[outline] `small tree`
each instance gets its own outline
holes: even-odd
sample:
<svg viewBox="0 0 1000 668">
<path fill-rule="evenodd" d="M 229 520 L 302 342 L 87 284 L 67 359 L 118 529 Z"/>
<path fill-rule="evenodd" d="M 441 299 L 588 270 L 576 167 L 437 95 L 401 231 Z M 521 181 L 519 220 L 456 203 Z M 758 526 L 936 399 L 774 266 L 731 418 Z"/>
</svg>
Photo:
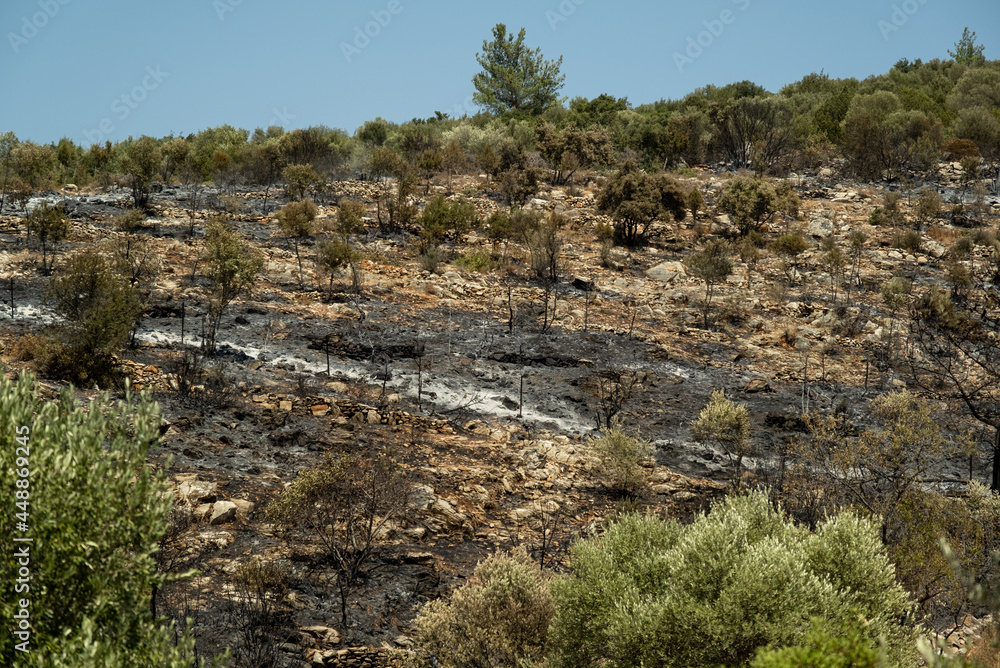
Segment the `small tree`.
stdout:
<svg viewBox="0 0 1000 668">
<path fill-rule="evenodd" d="M 786 181 L 776 185 L 769 181 L 747 177 L 736 177 L 725 187 L 718 201 L 718 208 L 731 216 L 741 235 L 745 236 L 752 231 L 759 231 L 762 226 L 771 221 L 779 212 L 795 218 L 798 214 L 799 199 Z"/>
<path fill-rule="evenodd" d="M 48 275 L 52 269 L 52 262 L 46 262 L 49 245 L 63 240 L 69 234 L 70 226 L 61 205 L 49 206 L 47 202 L 43 202 L 28 215 L 26 222 L 29 233 L 33 233 L 38 238 L 42 248 L 42 273 Z"/>
<path fill-rule="evenodd" d="M 206 335 L 206 349 L 208 353 L 215 350 L 216 338 L 223 311 L 240 295 L 249 291 L 255 283 L 265 261 L 260 253 L 248 246 L 240 235 L 228 221 L 220 217 L 214 217 L 207 223 L 205 247 L 208 261 L 207 274 L 214 284 L 208 307 L 209 325 Z"/>
<path fill-rule="evenodd" d="M 836 243 L 836 239 L 831 235 L 823 239 L 821 246 L 824 252 L 821 258 L 821 262 L 826 269 L 830 277 L 831 286 L 834 290 L 834 303 L 836 303 L 838 294 L 838 289 L 847 261 L 847 257 Z"/>
<path fill-rule="evenodd" d="M 733 265 L 731 257 L 731 249 L 728 243 L 724 241 L 719 240 L 708 243 L 704 249 L 684 259 L 684 265 L 690 272 L 705 283 L 705 295 L 703 312 L 705 329 L 708 329 L 708 317 L 715 285 L 724 280 L 733 273 Z"/>
<path fill-rule="evenodd" d="M 460 244 L 470 229 L 478 223 L 479 217 L 474 205 L 465 199 L 450 201 L 438 195 L 430 201 L 425 208 L 421 217 L 422 238 L 429 247 L 435 247 L 448 237 Z"/>
<path fill-rule="evenodd" d="M 600 210 L 614 219 L 615 242 L 627 246 L 636 246 L 645 241 L 649 225 L 670 213 L 676 220 L 682 220 L 686 215 L 685 195 L 678 184 L 666 174 L 652 176 L 641 170 L 635 162 L 629 161 L 623 165 L 615 176 L 609 180 L 598 196 L 597 205 Z"/>
<path fill-rule="evenodd" d="M 782 258 L 782 267 L 790 284 L 794 284 L 794 279 L 797 272 L 798 257 L 808 248 L 808 244 L 801 234 L 792 233 L 782 235 L 771 244 L 771 249 Z"/>
<path fill-rule="evenodd" d="M 560 232 L 565 223 L 565 218 L 553 210 L 544 220 L 534 216 L 514 216 L 518 222 L 516 229 L 518 239 L 527 246 L 529 253 L 529 263 L 536 277 L 549 282 L 554 282 L 558 280 L 559 254 L 563 243 Z"/>
<path fill-rule="evenodd" d="M 613 489 L 628 496 L 636 496 L 646 484 L 649 476 L 644 466 L 653 452 L 652 442 L 626 433 L 618 420 L 614 420 L 601 436 L 592 441 L 591 446 L 601 459 L 604 474 Z"/>
<path fill-rule="evenodd" d="M 145 207 L 148 203 L 152 180 L 159 170 L 162 159 L 162 154 L 155 140 L 150 137 L 144 136 L 139 139 L 127 145 L 124 151 L 121 162 L 122 168 L 128 179 L 133 198 L 133 207 Z"/>
<path fill-rule="evenodd" d="M 336 233 L 345 239 L 352 235 L 360 235 L 365 233 L 364 218 L 367 208 L 363 201 L 343 199 L 337 204 L 337 216 L 335 228 Z"/>
<path fill-rule="evenodd" d="M 267 510 L 267 517 L 288 531 L 301 530 L 309 536 L 318 538 L 336 570 L 335 581 L 341 602 L 341 622 L 346 631 L 348 619 L 347 601 L 352 588 L 382 540 L 386 525 L 400 517 L 407 507 L 410 485 L 399 464 L 383 451 L 328 456 L 324 464 L 317 469 L 301 472 L 298 478 Z"/>
<path fill-rule="evenodd" d="M 698 419 L 692 423 L 692 432 L 697 441 L 712 441 L 722 447 L 733 466 L 733 482 L 738 488 L 742 482 L 743 459 L 751 452 L 749 411 L 745 404 L 738 405 L 726 398 L 723 391 L 719 390 L 713 392 L 707 405 L 701 412 Z"/>
<path fill-rule="evenodd" d="M 318 195 L 324 190 L 324 181 L 310 165 L 289 165 L 282 170 L 282 178 L 285 182 L 285 196 L 290 201 L 300 200 L 308 194 Z"/>
<path fill-rule="evenodd" d="M 125 280 L 114 272 L 114 267 L 103 254 L 90 249 L 72 256 L 59 274 L 50 281 L 46 288 L 46 300 L 65 321 L 57 330 L 55 350 L 40 364 L 48 373 L 77 382 L 104 382 L 110 379 L 115 369 L 114 355 L 121 350 L 142 314 L 142 299 L 135 289 Z"/>
<path fill-rule="evenodd" d="M 448 598 L 433 601 L 424 606 L 416 620 L 416 642 L 422 653 L 429 659 L 444 668 L 490 668 L 494 666 L 521 666 L 541 660 L 545 654 L 549 624 L 554 614 L 554 607 L 545 574 L 521 547 L 509 554 L 496 554 L 477 565 L 472 581 L 455 590 Z"/>
<path fill-rule="evenodd" d="M 546 61 L 539 48 L 531 49 L 524 45 L 525 31 L 523 27 L 516 38 L 508 34 L 505 24 L 499 23 L 492 29 L 493 41 L 483 41 L 482 52 L 475 57 L 483 70 L 472 78 L 476 91 L 473 95 L 474 102 L 495 114 L 515 112 L 537 115 L 559 101 L 557 94 L 563 84 L 564 76 L 559 73 L 562 57 L 555 61 Z"/>
<path fill-rule="evenodd" d="M 948 50 L 948 54 L 958 63 L 964 64 L 970 66 L 978 66 L 984 64 L 986 60 L 984 53 L 984 45 L 980 45 L 976 44 L 976 32 L 970 32 L 969 27 L 965 27 L 961 38 L 955 45 L 955 51 Z"/>
<path fill-rule="evenodd" d="M 415 163 L 416 167 L 424 173 L 426 178 L 426 184 L 425 193 L 429 193 L 431 182 L 433 175 L 441 170 L 443 159 L 440 149 L 436 148 L 429 148 L 422 151 L 416 156 Z"/>
<path fill-rule="evenodd" d="M 345 241 L 338 239 L 328 239 L 319 243 L 317 249 L 316 264 L 329 275 L 329 289 L 332 296 L 333 290 L 333 280 L 343 267 L 348 266 L 352 268 L 352 273 L 356 277 L 355 263 L 357 262 L 357 252 Z M 356 283 L 355 290 L 360 287 Z"/>
<path fill-rule="evenodd" d="M 300 245 L 303 240 L 312 236 L 313 230 L 313 223 L 318 213 L 318 207 L 310 200 L 306 199 L 288 204 L 275 213 L 283 232 L 293 242 L 299 270 L 300 287 L 304 285 L 302 263 L 300 251 Z"/>
<path fill-rule="evenodd" d="M 467 164 L 467 158 L 465 152 L 457 141 L 453 140 L 444 147 L 442 155 L 442 165 L 448 176 L 448 189 L 450 193 L 452 189 L 452 179 L 453 175 L 465 169 Z"/>
</svg>

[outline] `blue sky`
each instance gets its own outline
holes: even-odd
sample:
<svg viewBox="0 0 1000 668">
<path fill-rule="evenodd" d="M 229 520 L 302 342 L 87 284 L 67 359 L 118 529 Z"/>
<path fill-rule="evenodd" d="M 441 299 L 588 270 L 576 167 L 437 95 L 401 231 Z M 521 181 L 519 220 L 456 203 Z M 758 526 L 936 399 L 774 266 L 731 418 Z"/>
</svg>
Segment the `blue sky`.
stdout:
<svg viewBox="0 0 1000 668">
<path fill-rule="evenodd" d="M 750 79 L 772 90 L 820 69 L 835 77 L 863 77 L 884 72 L 901 58 L 945 58 L 966 25 L 975 31 L 990 60 L 1000 58 L 1000 2 L 996 0 L 729 0 L 638 2 L 598 0 L 508 0 L 504 2 L 405 0 L 289 0 L 280 3 L 261 0 L 0 0 L 0 91 L 0 131 L 13 130 L 20 138 L 49 143 L 65 135 L 83 144 L 142 135 L 186 134 L 225 123 L 251 130 L 273 124 L 291 128 L 323 124 L 352 131 L 365 120 L 380 116 L 399 122 L 440 112 L 473 112 L 471 78 L 478 69 L 475 55 L 498 21 L 515 31 L 526 27 L 528 43 L 552 59 L 563 55 L 564 95 L 593 97 L 606 92 L 636 104 L 680 97 L 700 86 Z"/>
</svg>

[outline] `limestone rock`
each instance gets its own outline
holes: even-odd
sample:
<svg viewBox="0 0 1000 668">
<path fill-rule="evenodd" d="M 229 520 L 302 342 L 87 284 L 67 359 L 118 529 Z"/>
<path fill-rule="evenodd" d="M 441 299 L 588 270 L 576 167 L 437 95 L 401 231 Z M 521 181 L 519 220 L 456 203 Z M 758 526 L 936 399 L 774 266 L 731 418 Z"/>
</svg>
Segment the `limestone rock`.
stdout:
<svg viewBox="0 0 1000 668">
<path fill-rule="evenodd" d="M 811 220 L 808 229 L 808 231 L 811 236 L 820 238 L 829 236 L 833 234 L 835 230 L 834 222 L 824 217 L 816 217 Z"/>
<path fill-rule="evenodd" d="M 678 261 L 666 261 L 655 266 L 646 271 L 647 276 L 665 283 L 672 283 L 678 279 L 684 280 L 687 276 L 684 265 Z"/>
<path fill-rule="evenodd" d="M 226 523 L 235 519 L 237 511 L 237 505 L 231 501 L 219 501 L 214 504 L 209 522 L 212 525 L 216 525 Z"/>
</svg>

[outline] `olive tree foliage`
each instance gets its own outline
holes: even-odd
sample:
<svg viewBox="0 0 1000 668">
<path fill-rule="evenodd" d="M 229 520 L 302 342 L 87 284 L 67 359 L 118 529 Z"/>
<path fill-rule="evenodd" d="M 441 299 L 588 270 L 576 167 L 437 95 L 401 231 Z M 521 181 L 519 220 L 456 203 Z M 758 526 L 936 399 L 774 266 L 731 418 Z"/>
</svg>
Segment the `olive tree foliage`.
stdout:
<svg viewBox="0 0 1000 668">
<path fill-rule="evenodd" d="M 745 236 L 751 232 L 760 230 L 762 226 L 770 222 L 780 213 L 794 218 L 798 215 L 799 199 L 788 182 L 775 183 L 769 180 L 746 177 L 736 177 L 724 188 L 717 205 L 720 210 L 730 215 L 741 236 Z"/>
<path fill-rule="evenodd" d="M 800 668 L 804 666 L 811 668 L 881 668 L 884 664 L 881 652 L 867 643 L 858 630 L 848 629 L 844 635 L 836 636 L 824 629 L 820 621 L 816 620 L 812 628 L 799 646 L 761 649 L 750 664 L 750 668 Z"/>
<path fill-rule="evenodd" d="M 162 153 L 154 138 L 143 136 L 125 146 L 121 162 L 122 169 L 127 178 L 133 197 L 133 207 L 144 207 L 148 203 L 151 183 L 160 169 L 162 158 Z"/>
<path fill-rule="evenodd" d="M 685 194 L 677 182 L 665 174 L 651 175 L 640 169 L 634 161 L 628 161 L 621 167 L 616 175 L 610 178 L 596 199 L 599 210 L 612 218 L 616 243 L 627 246 L 637 246 L 645 241 L 649 227 L 654 221 L 664 219 L 668 214 L 681 221 L 686 215 Z"/>
<path fill-rule="evenodd" d="M 346 630 L 348 619 L 348 598 L 353 587 L 376 551 L 388 525 L 400 518 L 406 512 L 411 485 L 401 466 L 387 452 L 368 451 L 327 457 L 326 461 L 318 468 L 301 472 L 296 480 L 267 510 L 267 517 L 288 532 L 303 532 L 311 538 L 318 539 L 335 570 L 334 580 L 341 603 L 341 622 Z"/>
<path fill-rule="evenodd" d="M 43 146 L 30 141 L 25 141 L 14 144 L 11 149 L 11 160 L 14 172 L 28 192 L 36 192 L 45 188 L 51 183 L 53 170 L 56 164 L 56 155 L 54 149 L 50 146 Z"/>
<path fill-rule="evenodd" d="M 437 196 L 429 201 L 421 215 L 421 234 L 425 247 L 437 247 L 444 239 L 449 239 L 456 243 L 462 243 L 465 236 L 472 228 L 478 225 L 480 218 L 476 210 L 475 205 L 463 198 L 456 200 L 448 200 L 441 196 Z"/>
<path fill-rule="evenodd" d="M 553 667 L 604 665 L 622 668 L 745 666 L 762 648 L 796 647 L 809 643 L 808 632 L 814 618 L 836 637 L 857 631 L 864 646 L 883 649 L 886 666 L 915 666 L 913 605 L 898 583 L 874 524 L 850 512 L 830 517 L 812 533 L 795 525 L 779 508 L 773 508 L 764 493 L 729 496 L 686 526 L 674 521 L 630 513 L 609 526 L 602 536 L 581 541 L 573 547 L 570 574 L 552 585 L 556 609 L 550 633 L 550 660 Z"/>
<path fill-rule="evenodd" d="M 175 643 L 176 630 L 151 617 L 150 592 L 164 581 L 156 572 L 154 554 L 167 526 L 172 501 L 169 481 L 149 466 L 147 456 L 159 438 L 160 410 L 147 394 L 136 397 L 127 391 L 123 400 L 113 402 L 105 393 L 86 406 L 78 406 L 73 392 L 67 388 L 55 401 L 42 401 L 33 376 L 24 372 L 15 382 L 0 374 L 0 494 L 11 505 L 0 517 L 0 527 L 9 540 L 0 563 L 0 574 L 7 585 L 0 596 L 0 617 L 5 641 L 0 645 L 0 664 L 50 668 L 116 668 L 120 666 L 156 666 L 186 668 L 204 663 L 195 661 L 193 637 L 184 632 Z M 30 601 L 31 636 L 28 655 L 14 650 L 20 598 Z M 13 585 L 18 577 L 17 549 L 28 549 L 31 574 L 27 590 L 16 592 Z M 10 537 L 32 537 L 32 543 L 12 543 Z M 31 528 L 26 532 L 17 529 L 15 522 L 24 521 Z M 17 485 L 17 480 L 30 480 L 30 486 Z"/>
<path fill-rule="evenodd" d="M 43 202 L 30 212 L 26 220 L 26 225 L 29 233 L 34 234 L 39 241 L 42 249 L 42 273 L 46 275 L 51 272 L 54 258 L 48 259 L 48 252 L 50 244 L 57 243 L 65 239 L 69 232 L 70 226 L 61 204 L 50 206 L 47 202 Z"/>
<path fill-rule="evenodd" d="M 230 222 L 220 217 L 213 217 L 206 226 L 205 250 L 207 257 L 207 275 L 213 283 L 208 309 L 209 322 L 206 334 L 206 352 L 215 351 L 216 338 L 223 311 L 240 295 L 251 290 L 264 264 L 264 260 L 260 253 L 248 245 Z"/>
<path fill-rule="evenodd" d="M 285 182 L 285 196 L 290 201 L 300 200 L 310 193 L 314 196 L 324 192 L 324 179 L 309 165 L 294 164 L 286 166 L 282 171 L 282 178 Z"/>
<path fill-rule="evenodd" d="M 415 622 L 415 639 L 423 661 L 446 668 L 492 668 L 496 666 L 519 666 L 531 664 L 543 658 L 546 650 L 548 630 L 555 609 L 548 587 L 548 579 L 537 564 L 522 547 L 508 554 L 498 553 L 478 563 L 472 581 L 456 589 L 449 597 L 430 602 L 422 608 Z"/>
<path fill-rule="evenodd" d="M 499 23 L 492 29 L 493 41 L 483 41 L 482 52 L 476 55 L 476 60 L 483 69 L 472 78 L 476 91 L 473 95 L 473 101 L 495 115 L 510 112 L 538 115 L 554 104 L 559 103 L 558 92 L 563 86 L 564 76 L 559 73 L 562 57 L 555 61 L 545 60 L 539 48 L 531 49 L 524 44 L 525 28 L 521 29 L 516 38 L 507 32 L 505 24 Z"/>
</svg>

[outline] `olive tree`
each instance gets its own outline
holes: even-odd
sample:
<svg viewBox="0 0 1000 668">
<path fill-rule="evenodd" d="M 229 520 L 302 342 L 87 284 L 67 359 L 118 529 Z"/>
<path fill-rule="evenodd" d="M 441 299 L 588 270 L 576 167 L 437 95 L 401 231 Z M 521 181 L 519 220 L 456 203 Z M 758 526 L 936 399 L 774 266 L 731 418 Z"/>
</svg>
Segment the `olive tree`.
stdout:
<svg viewBox="0 0 1000 668">
<path fill-rule="evenodd" d="M 0 530 L 9 538 L 30 538 L 32 542 L 10 542 L 0 563 L 0 577 L 8 584 L 0 595 L 0 621 L 7 635 L 0 647 L 0 664 L 37 667 L 60 668 L 156 665 L 166 668 L 186 668 L 204 663 L 195 661 L 194 638 L 152 618 L 149 593 L 163 582 L 156 570 L 154 552 L 167 527 L 171 505 L 170 482 L 147 461 L 160 436 L 161 412 L 146 393 L 139 397 L 127 392 L 123 400 L 112 401 L 106 393 L 81 407 L 72 389 L 65 389 L 57 400 L 42 401 L 35 378 L 25 372 L 15 381 L 0 373 L 0 495 L 11 504 L 0 516 Z M 31 635 L 24 654 L 14 648 L 22 600 L 29 602 Z M 19 575 L 18 553 L 24 555 L 20 564 L 30 563 L 30 576 Z"/>
<path fill-rule="evenodd" d="M 745 177 L 736 177 L 725 187 L 718 201 L 718 209 L 730 215 L 740 234 L 744 236 L 753 231 L 759 231 L 762 226 L 770 222 L 780 213 L 793 217 L 798 216 L 799 199 L 787 182 L 783 182 L 776 184 L 768 180 Z"/>
<path fill-rule="evenodd" d="M 914 605 L 898 583 L 875 524 L 850 512 L 831 516 L 812 532 L 797 525 L 761 493 L 728 496 L 689 524 L 631 513 L 612 523 L 602 535 L 578 542 L 573 548 L 569 575 L 553 584 L 556 611 L 550 631 L 550 663 L 554 668 L 603 665 L 625 668 L 745 666 L 761 649 L 799 646 L 811 643 L 808 632 L 815 618 L 836 637 L 857 631 L 864 646 L 884 651 L 886 667 L 916 666 Z"/>
<path fill-rule="evenodd" d="M 554 607 L 546 575 L 522 548 L 509 554 L 496 554 L 477 564 L 472 581 L 456 589 L 449 597 L 430 602 L 422 608 L 415 622 L 417 646 L 426 659 L 445 668 L 490 668 L 494 666 L 517 666 L 542 659 L 545 653 L 549 625 L 554 613 Z"/>
<path fill-rule="evenodd" d="M 107 258 L 104 253 L 92 249 L 73 255 L 46 287 L 46 300 L 64 320 L 56 326 L 52 342 L 53 346 L 40 361 L 40 366 L 46 369 L 48 373 L 77 382 L 104 382 L 110 379 L 115 369 L 114 357 L 123 347 L 142 316 L 143 302 L 136 289 L 125 279 L 115 271 L 114 261 Z"/>
<path fill-rule="evenodd" d="M 724 391 L 719 390 L 713 392 L 708 403 L 691 426 L 694 437 L 699 441 L 715 442 L 724 450 L 733 467 L 733 481 L 736 486 L 740 486 L 742 479 L 743 460 L 750 452 L 750 423 L 749 410 L 745 404 L 738 405 L 725 397 Z"/>
<path fill-rule="evenodd" d="M 733 271 L 732 252 L 728 242 L 717 240 L 709 243 L 699 252 L 685 258 L 684 263 L 687 270 L 705 283 L 705 295 L 703 312 L 705 329 L 708 329 L 708 316 L 715 286 L 730 276 Z"/>
</svg>

